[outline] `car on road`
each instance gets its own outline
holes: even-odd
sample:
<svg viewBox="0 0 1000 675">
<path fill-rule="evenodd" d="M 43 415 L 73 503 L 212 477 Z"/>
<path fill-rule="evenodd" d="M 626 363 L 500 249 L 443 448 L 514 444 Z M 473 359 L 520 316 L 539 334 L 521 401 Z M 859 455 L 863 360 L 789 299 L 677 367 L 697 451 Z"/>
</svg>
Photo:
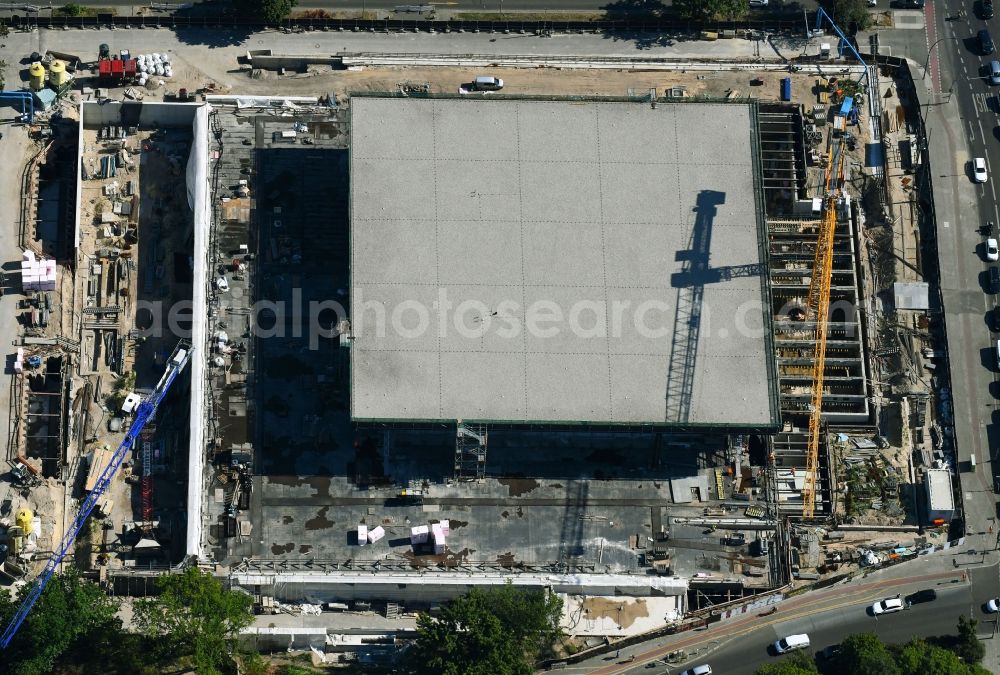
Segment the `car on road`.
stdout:
<svg viewBox="0 0 1000 675">
<path fill-rule="evenodd" d="M 989 600 L 985 605 L 985 610 L 989 613 L 995 613 L 1000 612 L 1000 597 Z"/>
<path fill-rule="evenodd" d="M 749 7 L 767 7 L 769 3 L 769 0 L 749 0 Z"/>
<path fill-rule="evenodd" d="M 496 91 L 502 89 L 504 85 L 503 79 L 492 76 L 477 76 L 473 83 L 475 91 Z"/>
<path fill-rule="evenodd" d="M 985 158 L 979 157 L 973 159 L 972 163 L 974 180 L 977 183 L 985 183 L 988 179 L 987 167 Z"/>
<path fill-rule="evenodd" d="M 978 32 L 977 37 L 981 54 L 986 55 L 992 54 L 994 50 L 994 44 L 991 35 L 987 29 L 982 29 Z"/>
<path fill-rule="evenodd" d="M 981 19 L 986 20 L 993 18 L 994 12 L 993 4 L 992 0 L 983 0 L 979 5 L 979 14 Z"/>
<path fill-rule="evenodd" d="M 841 653 L 841 647 L 838 643 L 834 645 L 830 645 L 817 652 L 817 657 L 821 660 L 830 661 L 836 658 Z"/>
<path fill-rule="evenodd" d="M 986 239 L 984 246 L 985 255 L 988 261 L 996 261 L 1000 260 L 1000 248 L 998 248 L 998 243 L 996 238 L 991 237 Z"/>
<path fill-rule="evenodd" d="M 986 322 L 991 332 L 1000 332 L 1000 307 L 995 307 L 994 309 L 986 312 Z"/>
<path fill-rule="evenodd" d="M 784 637 L 773 643 L 774 650 L 778 654 L 783 654 L 802 649 L 807 649 L 810 645 L 810 640 L 808 634 L 795 634 Z"/>
<path fill-rule="evenodd" d="M 899 597 L 891 597 L 875 602 L 870 608 L 874 616 L 877 616 L 901 611 L 904 607 L 903 602 Z"/>
<path fill-rule="evenodd" d="M 1000 61 L 994 60 L 988 65 L 989 76 L 989 80 L 992 85 L 996 85 L 1000 84 Z"/>
<path fill-rule="evenodd" d="M 680 675 L 712 675 L 713 672 L 711 666 L 707 664 L 702 664 L 682 672 Z"/>
<path fill-rule="evenodd" d="M 937 599 L 937 594 L 935 589 L 923 589 L 921 590 L 905 596 L 906 605 L 910 605 L 924 603 L 933 601 Z"/>
<path fill-rule="evenodd" d="M 992 294 L 1000 293 L 1000 268 L 993 266 L 995 267 L 990 267 L 987 273 L 987 284 L 988 292 Z"/>
</svg>

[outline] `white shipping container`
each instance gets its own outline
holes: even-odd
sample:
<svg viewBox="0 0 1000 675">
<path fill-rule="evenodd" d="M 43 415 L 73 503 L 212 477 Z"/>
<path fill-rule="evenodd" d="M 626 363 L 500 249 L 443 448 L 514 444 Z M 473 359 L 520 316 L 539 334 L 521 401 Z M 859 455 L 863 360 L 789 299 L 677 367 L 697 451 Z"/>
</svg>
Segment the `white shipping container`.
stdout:
<svg viewBox="0 0 1000 675">
<path fill-rule="evenodd" d="M 427 542 L 428 538 L 429 528 L 426 526 L 417 526 L 411 528 L 411 544 L 422 544 Z"/>
<path fill-rule="evenodd" d="M 364 546 L 367 542 L 368 530 L 366 525 L 357 525 L 357 542 L 359 546 Z"/>
<path fill-rule="evenodd" d="M 384 527 L 378 526 L 370 531 L 368 534 L 368 539 L 369 543 L 374 543 L 384 538 L 385 534 Z"/>
</svg>

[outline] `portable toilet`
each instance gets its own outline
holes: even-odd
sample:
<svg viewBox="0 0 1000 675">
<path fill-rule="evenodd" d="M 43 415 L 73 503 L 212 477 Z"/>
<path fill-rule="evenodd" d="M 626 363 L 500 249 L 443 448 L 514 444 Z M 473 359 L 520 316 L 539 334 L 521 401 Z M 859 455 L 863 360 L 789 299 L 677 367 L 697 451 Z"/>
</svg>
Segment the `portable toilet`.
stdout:
<svg viewBox="0 0 1000 675">
<path fill-rule="evenodd" d="M 45 87 L 45 67 L 39 62 L 32 62 L 29 67 L 29 85 L 32 90 L 38 91 Z"/>
<path fill-rule="evenodd" d="M 22 507 L 15 512 L 15 525 L 20 528 L 25 535 L 26 535 L 32 531 L 32 522 L 34 515 L 30 509 Z"/>
<path fill-rule="evenodd" d="M 787 77 L 781 80 L 781 101 L 791 101 L 792 95 L 792 87 L 791 78 Z"/>
<path fill-rule="evenodd" d="M 60 60 L 55 60 L 50 64 L 49 73 L 49 80 L 52 86 L 56 88 L 62 87 L 69 79 L 65 63 Z"/>
</svg>

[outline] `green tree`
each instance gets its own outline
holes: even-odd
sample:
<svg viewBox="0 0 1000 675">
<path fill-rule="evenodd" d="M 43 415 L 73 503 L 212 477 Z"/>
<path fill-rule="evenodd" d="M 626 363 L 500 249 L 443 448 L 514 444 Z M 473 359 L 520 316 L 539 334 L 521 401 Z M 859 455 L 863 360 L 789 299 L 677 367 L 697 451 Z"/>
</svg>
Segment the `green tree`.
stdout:
<svg viewBox="0 0 1000 675">
<path fill-rule="evenodd" d="M 955 653 L 932 644 L 923 639 L 917 638 L 907 643 L 898 649 L 898 662 L 902 673 L 927 673 L 935 675 L 973 675 L 982 671 L 978 666 L 963 663 Z"/>
<path fill-rule="evenodd" d="M 977 638 L 977 621 L 973 619 L 962 616 L 958 616 L 958 634 L 957 639 L 952 649 L 964 662 L 973 664 L 981 662 L 985 654 L 985 648 L 981 641 Z"/>
<path fill-rule="evenodd" d="M 155 598 L 137 602 L 135 608 L 135 624 L 150 637 L 159 637 L 165 654 L 193 656 L 195 670 L 201 675 L 216 675 L 227 662 L 236 636 L 239 631 L 253 623 L 252 599 L 244 593 L 225 589 L 220 581 L 210 574 L 193 567 L 180 574 L 160 577 L 157 584 L 160 594 Z"/>
<path fill-rule="evenodd" d="M 84 6 L 73 2 L 71 2 L 64 5 L 58 9 L 58 13 L 68 16 L 74 17 L 82 15 L 84 11 Z"/>
<path fill-rule="evenodd" d="M 749 12 L 749 0 L 673 0 L 672 6 L 681 18 L 696 20 L 704 20 L 717 19 L 724 20 L 741 18 Z"/>
<path fill-rule="evenodd" d="M 409 672 L 430 675 L 528 675 L 534 671 L 533 664 L 539 653 L 550 646 L 559 634 L 558 625 L 563 602 L 556 596 L 540 592 L 517 589 L 508 584 L 498 588 L 474 589 L 467 594 L 445 605 L 439 618 L 422 615 L 418 618 L 418 634 L 408 653 Z"/>
<path fill-rule="evenodd" d="M 237 0 L 237 7 L 240 11 L 269 24 L 276 24 L 288 17 L 292 10 L 297 4 L 297 0 Z"/>
<path fill-rule="evenodd" d="M 55 666 L 64 655 L 72 651 L 84 652 L 98 643 L 105 643 L 121 634 L 121 622 L 116 616 L 119 604 L 102 591 L 98 585 L 81 578 L 74 569 L 52 577 L 2 657 L 3 670 L 14 675 L 33 675 L 53 672 Z M 0 622 L 6 627 L 31 586 L 24 586 L 15 601 L 6 591 L 0 592 Z"/>
<path fill-rule="evenodd" d="M 867 4 L 867 0 L 822 0 L 820 3 L 836 23 L 840 29 L 846 33 L 853 30 L 865 30 L 870 27 L 872 20 L 870 9 Z"/>
<path fill-rule="evenodd" d="M 755 675 L 818 675 L 819 671 L 814 662 L 806 653 L 801 651 L 796 653 L 789 658 L 773 663 L 766 664 L 758 668 Z"/>
<path fill-rule="evenodd" d="M 902 675 L 893 655 L 874 633 L 862 633 L 850 636 L 842 642 L 838 660 L 843 672 L 855 675 Z"/>
</svg>

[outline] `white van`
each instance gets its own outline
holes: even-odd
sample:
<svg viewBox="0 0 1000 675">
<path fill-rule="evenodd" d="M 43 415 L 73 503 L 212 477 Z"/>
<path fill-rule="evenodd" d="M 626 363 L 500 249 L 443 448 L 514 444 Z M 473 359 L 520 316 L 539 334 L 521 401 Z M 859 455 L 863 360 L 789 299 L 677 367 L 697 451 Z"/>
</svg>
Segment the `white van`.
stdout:
<svg viewBox="0 0 1000 675">
<path fill-rule="evenodd" d="M 502 89 L 504 85 L 504 83 L 502 79 L 492 76 L 477 76 L 474 81 L 475 89 L 479 91 L 494 91 Z"/>
<path fill-rule="evenodd" d="M 997 364 L 999 368 L 1000 366 L 1000 340 L 996 340 L 996 352 Z"/>
<path fill-rule="evenodd" d="M 778 654 L 782 654 L 810 647 L 810 640 L 808 634 L 794 634 L 785 637 L 775 642 L 774 647 Z"/>
</svg>

